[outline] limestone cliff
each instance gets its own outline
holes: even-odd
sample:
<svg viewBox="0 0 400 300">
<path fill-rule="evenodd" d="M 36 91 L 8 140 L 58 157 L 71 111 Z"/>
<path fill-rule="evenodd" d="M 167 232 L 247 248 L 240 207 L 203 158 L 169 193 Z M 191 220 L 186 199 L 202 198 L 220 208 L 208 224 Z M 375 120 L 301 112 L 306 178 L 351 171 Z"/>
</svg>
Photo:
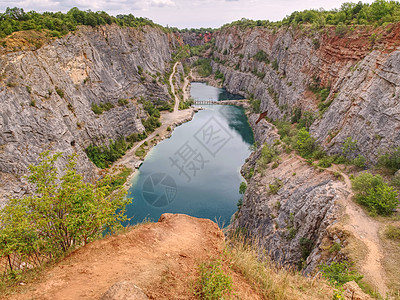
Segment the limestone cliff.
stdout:
<svg viewBox="0 0 400 300">
<path fill-rule="evenodd" d="M 280 158 L 281 162 L 275 167 L 270 164 L 266 170 L 262 171 L 258 162 L 261 154 L 261 146 L 250 157 L 242 168 L 242 174 L 247 180 L 248 186 L 243 198 L 243 205 L 235 215 L 230 226 L 230 232 L 240 231 L 255 240 L 259 247 L 269 253 L 276 262 L 285 265 L 298 266 L 305 269 L 306 273 L 311 272 L 322 262 L 330 258 L 325 255 L 323 249 L 331 244 L 333 239 L 342 242 L 330 227 L 341 216 L 338 200 L 345 197 L 346 191 L 341 188 L 337 188 L 338 179 L 328 172 L 321 172 L 296 155 L 281 153 Z M 279 138 L 274 126 L 262 120 L 256 125 L 257 115 L 251 115 L 249 120 L 254 130 L 256 142 L 274 145 Z"/>
<path fill-rule="evenodd" d="M 351 137 L 358 142 L 358 151 L 371 163 L 375 162 L 379 152 L 387 151 L 389 147 L 400 146 L 399 115 L 400 111 L 399 92 L 400 52 L 398 48 L 399 24 L 373 30 L 358 29 L 341 37 L 336 34 L 333 28 L 326 28 L 320 31 L 308 29 L 298 30 L 283 28 L 276 30 L 261 28 L 246 29 L 234 27 L 224 28 L 215 34 L 216 42 L 212 54 L 214 71 L 219 70 L 225 75 L 224 85 L 231 93 L 240 93 L 246 96 L 252 94 L 261 101 L 261 112 L 267 112 L 268 118 L 275 119 L 289 117 L 295 107 L 315 112 L 316 120 L 311 128 L 311 133 L 329 153 L 339 153 L 345 139 Z M 310 84 L 331 89 L 329 95 L 325 102 L 328 107 L 325 112 L 320 112 L 317 107 L 319 101 L 309 88 Z M 256 54 L 260 51 L 264 51 L 267 59 L 257 59 Z"/>
<path fill-rule="evenodd" d="M 178 43 L 174 35 L 168 34 L 157 28 L 148 27 L 136 28 L 123 28 L 113 25 L 93 28 L 84 26 L 79 29 L 36 50 L 7 53 L 0 56 L 0 100 L 2 104 L 0 115 L 0 159 L 1 189 L 18 196 L 22 193 L 21 189 L 12 185 L 12 177 L 25 174 L 28 165 L 37 161 L 39 153 L 45 150 L 61 151 L 68 155 L 76 151 L 79 156 L 78 167 L 89 179 L 93 176 L 94 166 L 87 158 L 83 150 L 91 143 L 103 143 L 144 130 L 141 120 L 143 113 L 135 100 L 143 96 L 147 99 L 166 101 L 170 99 L 167 88 L 162 79 L 165 72 L 169 72 L 171 55 Z M 115 107 L 97 116 L 91 109 L 92 104 L 108 103 Z M 118 105 L 119 98 L 130 99 L 127 105 Z"/>
<path fill-rule="evenodd" d="M 226 27 L 215 33 L 216 44 L 209 52 L 214 73 L 218 70 L 224 74 L 224 86 L 230 92 L 261 100 L 260 111 L 272 120 L 289 119 L 296 108 L 314 113 L 315 120 L 309 131 L 329 154 L 340 153 L 345 139 L 351 137 L 357 141 L 357 152 L 365 157 L 368 163 L 375 163 L 379 154 L 400 145 L 400 108 L 399 93 L 400 53 L 398 45 L 399 25 L 391 25 L 385 28 L 379 28 L 369 32 L 365 29 L 358 29 L 343 36 L 338 36 L 333 27 L 318 31 L 307 28 L 302 30 L 283 28 L 276 30 L 258 27 L 252 28 Z M 344 202 L 350 192 L 347 187 L 330 172 L 321 172 L 294 155 L 281 154 L 281 162 L 274 167 L 270 165 L 263 175 L 257 171 L 257 161 L 261 153 L 260 147 L 251 156 L 241 171 L 247 179 L 248 188 L 243 198 L 243 205 L 233 218 L 231 229 L 243 231 L 257 241 L 261 248 L 270 253 L 275 260 L 284 264 L 299 265 L 308 273 L 316 269 L 319 264 L 342 254 L 325 252 L 333 243 L 346 244 L 346 237 L 333 226 L 340 218 L 343 212 L 339 204 Z M 279 138 L 273 126 L 264 120 L 256 124 L 258 116 L 252 115 L 250 119 L 259 146 L 265 142 L 271 145 Z M 325 110 L 318 107 L 321 101 L 312 90 L 312 86 L 329 91 Z"/>
</svg>

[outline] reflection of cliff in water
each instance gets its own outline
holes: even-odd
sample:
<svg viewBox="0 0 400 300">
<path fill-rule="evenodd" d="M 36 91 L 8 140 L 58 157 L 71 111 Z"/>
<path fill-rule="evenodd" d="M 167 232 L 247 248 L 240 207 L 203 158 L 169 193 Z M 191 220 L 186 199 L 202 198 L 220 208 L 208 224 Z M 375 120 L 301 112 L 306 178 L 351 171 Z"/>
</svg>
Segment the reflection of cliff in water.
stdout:
<svg viewBox="0 0 400 300">
<path fill-rule="evenodd" d="M 229 93 L 225 89 L 221 88 L 216 88 L 205 83 L 199 82 L 192 82 L 191 85 L 191 97 L 196 100 L 209 100 L 213 101 L 234 100 L 239 100 L 244 99 L 242 96 Z"/>
<path fill-rule="evenodd" d="M 244 111 L 244 107 L 232 106 L 226 106 L 224 105 L 219 108 L 219 112 L 227 121 L 228 126 L 239 134 L 244 142 L 250 145 L 254 145 L 254 136 L 252 131 L 249 126 L 247 118 Z"/>
</svg>

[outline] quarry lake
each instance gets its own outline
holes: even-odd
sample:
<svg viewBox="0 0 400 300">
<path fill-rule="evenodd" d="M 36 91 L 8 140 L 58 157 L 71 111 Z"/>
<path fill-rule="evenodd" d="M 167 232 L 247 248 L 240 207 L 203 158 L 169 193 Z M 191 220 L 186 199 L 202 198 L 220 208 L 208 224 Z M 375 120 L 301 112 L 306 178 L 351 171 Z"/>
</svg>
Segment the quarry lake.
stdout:
<svg viewBox="0 0 400 300">
<path fill-rule="evenodd" d="M 127 215 L 132 218 L 130 224 L 141 222 L 146 218 L 156 222 L 162 213 L 181 213 L 189 215 L 218 221 L 220 225 L 229 223 L 231 217 L 237 209 L 237 203 L 241 196 L 239 192 L 239 185 L 244 180 L 240 174 L 240 169 L 251 152 L 249 148 L 254 142 L 253 134 L 242 107 L 217 105 L 209 105 L 194 115 L 193 120 L 176 128 L 170 138 L 161 142 L 150 151 L 141 167 L 135 175 L 128 195 L 133 198 L 133 203 L 127 207 Z M 241 99 L 240 96 L 229 94 L 223 89 L 214 88 L 203 83 L 193 82 L 191 89 L 191 96 L 197 100 L 211 100 L 215 101 Z"/>
</svg>

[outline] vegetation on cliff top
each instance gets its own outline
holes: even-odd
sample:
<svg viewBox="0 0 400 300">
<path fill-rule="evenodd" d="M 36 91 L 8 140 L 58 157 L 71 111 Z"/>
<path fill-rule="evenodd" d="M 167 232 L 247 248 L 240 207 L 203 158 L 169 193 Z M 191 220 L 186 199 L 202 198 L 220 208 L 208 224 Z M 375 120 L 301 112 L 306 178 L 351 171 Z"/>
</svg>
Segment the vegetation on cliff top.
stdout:
<svg viewBox="0 0 400 300">
<path fill-rule="evenodd" d="M 40 31 L 44 30 L 48 30 L 52 36 L 59 37 L 77 29 L 78 25 L 96 26 L 110 24 L 116 24 L 123 27 L 139 27 L 147 25 L 160 28 L 165 31 L 176 32 L 189 32 L 197 34 L 202 34 L 211 33 L 216 30 L 211 28 L 189 29 L 167 28 L 157 24 L 146 18 L 136 17 L 131 14 L 112 16 L 103 11 L 95 12 L 89 11 L 82 11 L 75 7 L 70 10 L 66 13 L 58 12 L 48 12 L 40 13 L 33 11 L 26 12 L 21 8 L 13 7 L 15 8 L 7 8 L 5 12 L 0 14 L 0 38 L 3 38 L 17 31 L 34 30 Z M 340 32 L 341 26 L 350 25 L 383 25 L 400 21 L 400 4 L 398 1 L 376 0 L 370 4 L 361 2 L 355 3 L 347 2 L 342 4 L 340 8 L 331 10 L 317 9 L 304 10 L 300 12 L 296 11 L 286 17 L 281 21 L 273 22 L 266 20 L 251 20 L 243 18 L 242 19 L 222 26 L 222 28 L 235 26 L 248 28 L 261 27 L 297 26 L 299 24 L 311 24 L 318 27 L 329 25 L 337 25 Z"/>
<path fill-rule="evenodd" d="M 242 19 L 223 26 L 224 27 L 230 27 L 234 26 L 250 28 L 257 27 L 276 27 L 303 24 L 311 24 L 319 27 L 327 25 L 384 25 L 386 24 L 400 21 L 400 3 L 397 1 L 376 0 L 371 4 L 359 2 L 357 3 L 353 3 L 349 2 L 343 3 L 339 9 L 327 10 L 321 9 L 317 10 L 315 9 L 305 10 L 300 12 L 296 11 L 282 20 L 283 21 L 273 22 L 265 20 L 251 20 L 243 18 Z"/>
<path fill-rule="evenodd" d="M 48 12 L 40 13 L 33 11 L 26 12 L 21 8 L 13 7 L 15 8 L 7 8 L 5 12 L 0 14 L 0 38 L 3 38 L 17 31 L 34 30 L 40 31 L 44 30 L 48 30 L 52 36 L 59 37 L 77 29 L 77 25 L 86 25 L 94 27 L 99 25 L 116 24 L 122 27 L 140 27 L 146 25 L 163 29 L 165 28 L 146 18 L 136 17 L 131 14 L 127 15 L 118 15 L 115 17 L 110 15 L 103 11 L 95 12 L 89 11 L 82 11 L 75 7 L 70 10 L 66 13 L 58 12 Z"/>
</svg>

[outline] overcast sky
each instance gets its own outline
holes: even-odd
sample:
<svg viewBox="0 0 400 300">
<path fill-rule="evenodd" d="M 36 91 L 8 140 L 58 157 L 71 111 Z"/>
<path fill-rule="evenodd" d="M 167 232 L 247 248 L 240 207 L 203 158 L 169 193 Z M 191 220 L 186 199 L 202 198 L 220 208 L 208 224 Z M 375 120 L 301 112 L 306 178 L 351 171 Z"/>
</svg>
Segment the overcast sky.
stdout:
<svg viewBox="0 0 400 300">
<path fill-rule="evenodd" d="M 65 12 L 75 6 L 83 10 L 91 9 L 93 11 L 103 10 L 112 15 L 133 13 L 136 16 L 146 17 L 161 25 L 180 28 L 219 27 L 222 25 L 243 18 L 277 21 L 297 10 L 326 8 L 325 9 L 339 8 L 342 3 L 351 1 L 331 0 L 190 0 L 83 0 L 0 0 L 0 11 L 4 11 L 8 7 L 23 7 L 26 11 L 35 10 L 40 12 L 47 11 L 61 11 Z M 367 0 L 362 2 L 372 2 Z"/>
</svg>

